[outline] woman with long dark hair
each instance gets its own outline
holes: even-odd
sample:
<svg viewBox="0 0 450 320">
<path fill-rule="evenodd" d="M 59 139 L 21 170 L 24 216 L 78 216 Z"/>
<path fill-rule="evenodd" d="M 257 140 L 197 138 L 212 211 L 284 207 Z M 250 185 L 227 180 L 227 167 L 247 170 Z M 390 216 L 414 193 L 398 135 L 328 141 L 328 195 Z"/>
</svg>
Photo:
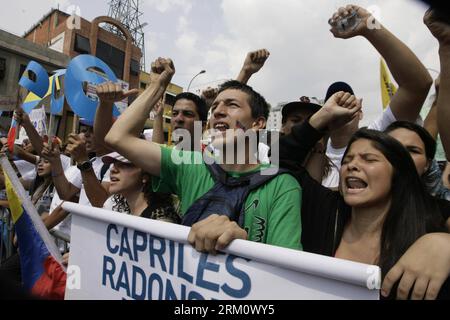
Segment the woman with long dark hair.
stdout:
<svg viewBox="0 0 450 320">
<path fill-rule="evenodd" d="M 361 128 L 352 138 L 344 155 L 340 172 L 340 187 L 338 193 L 327 189 L 310 177 L 306 170 L 301 169 L 298 175 L 303 190 L 302 221 L 302 243 L 305 251 L 371 264 L 376 264 L 380 266 L 384 277 L 414 243 L 423 236 L 430 233 L 446 233 L 443 217 L 435 201 L 427 194 L 408 151 L 395 139 L 384 133 Z M 448 280 L 441 290 L 441 297 L 448 292 Z M 391 290 L 392 298 L 398 290 Z"/>
<path fill-rule="evenodd" d="M 342 103 L 342 91 L 332 96 L 319 111 L 302 124 L 293 127 L 291 134 L 280 138 L 279 154 L 282 166 L 294 171 L 302 187 L 302 243 L 305 251 L 368 263 L 375 263 L 381 266 L 383 270 L 382 295 L 388 297 L 423 299 L 435 299 L 441 290 L 440 299 L 444 296 L 448 297 L 448 283 L 442 286 L 450 274 L 450 234 L 444 229 L 443 222 L 449 218 L 449 211 L 439 210 L 437 203 L 425 190 L 418 173 L 419 169 L 415 167 L 408 152 L 399 142 L 385 134 L 376 131 L 362 130 L 355 135 L 346 151 L 345 168 L 349 166 L 353 170 L 341 171 L 341 183 L 339 191 L 329 190 L 313 179 L 304 168 L 298 167 L 295 163 L 301 163 L 316 144 L 326 133 L 342 126 L 351 121 L 354 113 Z M 423 167 L 426 162 L 425 156 L 422 162 Z"/>
<path fill-rule="evenodd" d="M 426 233 L 437 232 L 445 232 L 444 222 L 436 203 L 429 198 L 418 175 L 414 173 L 416 168 L 411 158 L 401 144 L 380 132 L 362 129 L 353 136 L 344 155 L 342 163 L 340 190 L 345 203 L 352 208 L 351 216 L 343 231 L 343 237 L 360 217 L 357 215 L 367 215 L 379 218 L 381 231 L 380 237 L 379 254 L 376 260 L 385 274 L 414 242 Z M 337 248 L 336 255 L 340 254 L 343 245 L 345 250 L 345 238 Z"/>
<path fill-rule="evenodd" d="M 43 158 L 40 158 L 37 167 L 37 173 L 36 178 L 32 184 L 29 194 L 32 202 L 43 219 L 49 214 L 50 205 L 52 201 L 54 190 L 53 182 L 51 175 L 51 165 L 49 161 Z"/>
</svg>

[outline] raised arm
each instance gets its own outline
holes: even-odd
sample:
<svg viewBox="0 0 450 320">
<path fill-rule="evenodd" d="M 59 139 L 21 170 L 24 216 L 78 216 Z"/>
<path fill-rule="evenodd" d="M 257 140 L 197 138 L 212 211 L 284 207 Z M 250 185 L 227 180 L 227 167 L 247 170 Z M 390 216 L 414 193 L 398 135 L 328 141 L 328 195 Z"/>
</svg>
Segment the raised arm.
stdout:
<svg viewBox="0 0 450 320">
<path fill-rule="evenodd" d="M 264 65 L 266 61 L 270 55 L 269 51 L 265 49 L 261 49 L 256 51 L 250 52 L 247 55 L 243 65 L 238 76 L 236 80 L 242 83 L 247 84 L 252 75 L 258 72 Z"/>
<path fill-rule="evenodd" d="M 26 151 L 21 147 L 16 145 L 14 149 L 14 153 L 17 157 L 30 163 L 35 164 L 38 162 L 38 156 Z"/>
<path fill-rule="evenodd" d="M 357 36 L 362 36 L 369 41 L 386 61 L 392 74 L 399 86 L 399 89 L 391 100 L 390 106 L 393 113 L 397 120 L 416 121 L 430 88 L 432 84 L 432 79 L 427 70 L 412 51 L 401 41 L 382 25 L 365 9 L 354 5 L 350 5 L 339 9 L 329 21 L 332 26 L 331 31 L 335 37 L 345 39 Z M 338 27 L 338 22 L 341 18 L 350 16 L 352 10 L 356 11 L 361 20 L 355 28 L 347 28 L 345 31 Z"/>
<path fill-rule="evenodd" d="M 326 132 L 336 130 L 357 117 L 358 113 L 361 109 L 361 102 L 349 93 L 339 92 L 333 95 L 325 104 L 321 109 L 312 116 L 307 123 L 297 125 L 292 128 L 291 134 L 284 136 L 280 138 L 280 159 L 283 160 L 293 161 L 299 164 L 303 163 L 309 153 Z"/>
<path fill-rule="evenodd" d="M 218 88 L 214 88 L 208 87 L 207 89 L 203 90 L 201 94 L 201 98 L 205 100 L 208 110 L 209 110 L 212 105 L 218 94 Z"/>
<path fill-rule="evenodd" d="M 155 106 L 154 110 L 155 112 L 155 116 L 153 126 L 152 142 L 160 144 L 164 144 L 165 143 L 164 130 L 164 116 L 163 118 L 164 110 L 164 105 L 163 100 L 160 100 Z"/>
<path fill-rule="evenodd" d="M 156 176 L 160 176 L 161 160 L 161 153 L 160 146 L 154 143 L 139 138 L 149 114 L 154 105 L 160 100 L 172 78 L 175 72 L 174 66 L 171 60 L 159 58 L 152 65 L 152 80 L 150 85 L 115 122 L 105 139 L 106 144 L 114 149 L 137 166 L 152 175 Z"/>
<path fill-rule="evenodd" d="M 29 117 L 27 113 L 21 108 L 15 110 L 14 115 L 14 119 L 24 128 L 29 139 L 34 149 L 37 153 L 39 155 L 41 155 L 43 147 L 43 143 L 44 143 L 43 139 L 39 134 L 31 122 Z"/>
<path fill-rule="evenodd" d="M 68 181 L 64 173 L 64 170 L 61 161 L 59 148 L 55 145 L 50 145 L 44 142 L 44 146 L 42 150 L 42 156 L 50 162 L 51 166 L 53 183 L 57 192 L 61 200 L 69 201 L 81 190 Z"/>
<path fill-rule="evenodd" d="M 435 140 L 437 140 L 438 135 L 439 131 L 438 129 L 437 110 L 437 100 L 438 96 L 436 96 L 435 100 L 434 100 L 426 118 L 425 118 L 423 126 L 434 139 Z"/>
<path fill-rule="evenodd" d="M 441 68 L 439 92 L 437 104 L 437 119 L 439 132 L 446 155 L 447 160 L 450 160 L 450 128 L 449 124 L 450 114 L 450 25 L 447 24 L 437 19 L 436 14 L 428 10 L 424 17 L 424 22 L 430 30 L 433 35 L 439 42 L 439 52 Z"/>
<path fill-rule="evenodd" d="M 91 165 L 89 169 L 80 169 L 84 188 L 88 199 L 92 206 L 101 208 L 106 200 L 109 198 L 109 183 L 102 184 L 97 178 L 97 177 Z M 88 153 L 87 152 L 84 141 L 76 134 L 70 134 L 68 141 L 67 150 L 71 155 L 76 162 L 78 166 L 89 161 Z"/>
<path fill-rule="evenodd" d="M 96 87 L 96 93 L 99 98 L 100 102 L 96 112 L 94 124 L 94 133 L 97 151 L 97 155 L 104 155 L 113 151 L 105 144 L 105 137 L 111 128 L 113 123 L 113 107 L 114 103 L 122 100 L 130 96 L 138 93 L 138 89 L 133 89 L 128 91 L 124 91 L 119 83 L 106 82 Z"/>
</svg>

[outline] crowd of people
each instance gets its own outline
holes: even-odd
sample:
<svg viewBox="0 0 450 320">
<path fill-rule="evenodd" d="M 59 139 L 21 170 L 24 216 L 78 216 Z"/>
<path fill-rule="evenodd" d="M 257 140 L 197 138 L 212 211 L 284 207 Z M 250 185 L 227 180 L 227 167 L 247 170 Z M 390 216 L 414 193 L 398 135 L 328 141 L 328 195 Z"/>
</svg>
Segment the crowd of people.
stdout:
<svg viewBox="0 0 450 320">
<path fill-rule="evenodd" d="M 131 215 L 191 226 L 188 240 L 196 250 L 215 254 L 238 238 L 380 266 L 383 280 L 381 291 L 382 298 L 399 299 L 450 299 L 450 164 L 440 165 L 435 159 L 437 135 L 440 135 L 449 162 L 450 152 L 450 27 L 431 10 L 426 12 L 424 22 L 439 43 L 441 74 L 436 83 L 436 99 L 424 122 L 419 115 L 433 82 L 426 68 L 408 47 L 383 26 L 369 28 L 370 13 L 361 7 L 351 5 L 339 9 L 329 20 L 333 37 L 346 39 L 358 36 L 365 38 L 384 59 L 398 84 L 398 89 L 381 115 L 366 128 L 360 128 L 363 111 L 362 100 L 364 93 L 355 93 L 350 85 L 339 81 L 324 89 L 325 101 L 322 106 L 305 97 L 283 106 L 281 133 L 265 131 L 270 109 L 264 97 L 247 84 L 269 59 L 270 53 L 266 48 L 249 53 L 237 78 L 224 83 L 217 89 L 208 89 L 200 96 L 187 92 L 177 95 L 172 109 L 171 124 L 174 141 L 165 141 L 162 98 L 176 70 L 172 59 L 158 58 L 152 64 L 151 83 L 117 119 L 113 119 L 113 103 L 138 94 L 137 90 L 124 91 L 120 85 L 109 82 L 97 86 L 97 95 L 100 101 L 93 124 L 82 122 L 80 133 L 70 135 L 65 145 L 57 138 L 40 137 L 24 110 L 16 110 L 13 117 L 26 131 L 29 141 L 7 156 L 18 165 L 21 160 L 35 165 L 34 175 L 22 176 L 21 180 L 48 229 L 54 228 L 70 235 L 70 213 L 61 208 L 62 201 L 70 201 Z M 20 283 L 20 261 L 17 253 L 1 263 L 1 270 Z M 145 123 L 153 110 L 155 117 L 151 141 L 143 135 Z M 355 11 L 361 21 L 349 29 L 340 23 Z M 3 138 L 2 152 L 7 154 L 8 142 Z M 0 174 L 0 188 L 4 189 L 4 177 Z"/>
</svg>

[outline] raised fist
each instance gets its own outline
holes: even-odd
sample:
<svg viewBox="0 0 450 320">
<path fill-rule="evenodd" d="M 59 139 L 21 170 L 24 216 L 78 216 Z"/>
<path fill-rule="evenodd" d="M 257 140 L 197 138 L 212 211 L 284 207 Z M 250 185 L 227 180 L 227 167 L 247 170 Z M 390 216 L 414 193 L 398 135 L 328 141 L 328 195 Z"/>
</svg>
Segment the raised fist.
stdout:
<svg viewBox="0 0 450 320">
<path fill-rule="evenodd" d="M 361 7 L 354 5 L 347 5 L 346 7 L 342 7 L 337 10 L 328 21 L 331 26 L 330 30 L 335 37 L 345 39 L 354 37 L 360 35 L 365 35 L 368 31 L 373 29 L 381 27 L 374 17 L 365 9 Z"/>
<path fill-rule="evenodd" d="M 254 74 L 255 73 L 259 71 L 264 65 L 266 61 L 269 57 L 271 53 L 267 50 L 265 49 L 261 49 L 256 51 L 250 52 L 248 53 L 244 62 L 243 70 L 248 73 Z"/>
<path fill-rule="evenodd" d="M 70 134 L 68 140 L 68 145 L 67 143 L 66 151 L 70 153 L 73 158 L 77 163 L 81 163 L 85 161 L 89 160 L 88 153 L 86 149 L 85 141 L 84 141 L 76 134 Z"/>
<path fill-rule="evenodd" d="M 170 83 L 172 78 L 175 73 L 175 68 L 173 62 L 169 57 L 168 59 L 162 58 L 158 58 L 152 63 L 151 68 L 151 82 L 162 87 L 167 87 Z"/>
<path fill-rule="evenodd" d="M 439 14 L 432 10 L 430 8 L 425 14 L 423 19 L 425 24 L 431 32 L 434 37 L 438 40 L 441 45 L 450 45 L 450 25 L 440 20 L 438 15 Z"/>
<path fill-rule="evenodd" d="M 14 111 L 14 119 L 19 125 L 30 124 L 31 124 L 31 122 L 29 116 L 22 108 L 19 108 Z"/>
</svg>

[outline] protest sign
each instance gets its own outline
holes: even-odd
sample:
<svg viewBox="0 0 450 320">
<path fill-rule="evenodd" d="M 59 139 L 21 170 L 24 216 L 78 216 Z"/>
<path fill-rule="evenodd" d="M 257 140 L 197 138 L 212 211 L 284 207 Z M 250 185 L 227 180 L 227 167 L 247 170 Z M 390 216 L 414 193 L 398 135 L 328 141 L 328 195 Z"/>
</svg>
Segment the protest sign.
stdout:
<svg viewBox="0 0 450 320">
<path fill-rule="evenodd" d="M 146 299 L 150 300 L 257 299 L 267 300 L 292 299 L 379 299 L 380 271 L 379 267 L 237 239 L 226 249 L 226 253 L 215 256 L 197 252 L 186 241 L 189 231 L 188 227 L 128 215 L 71 203 L 64 203 L 62 208 L 73 213 L 71 236 L 71 249 L 66 290 L 66 299 Z"/>
</svg>

